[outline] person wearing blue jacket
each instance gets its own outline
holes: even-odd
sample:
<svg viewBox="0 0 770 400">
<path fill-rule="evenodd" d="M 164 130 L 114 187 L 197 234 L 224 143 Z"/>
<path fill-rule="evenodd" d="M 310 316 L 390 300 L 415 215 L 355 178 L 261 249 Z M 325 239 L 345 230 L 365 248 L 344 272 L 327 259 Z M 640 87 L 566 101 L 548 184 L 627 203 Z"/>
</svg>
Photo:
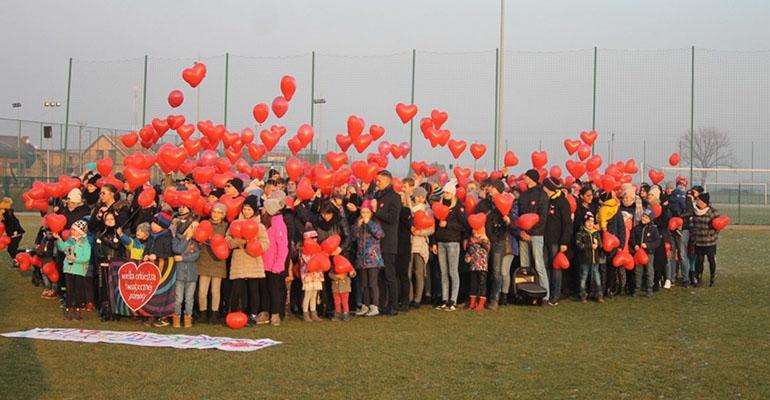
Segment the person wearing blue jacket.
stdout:
<svg viewBox="0 0 770 400">
<path fill-rule="evenodd" d="M 71 227 L 71 236 L 68 240 L 64 241 L 57 232 L 54 236 L 57 240 L 57 247 L 65 256 L 63 268 L 67 288 L 65 302 L 65 311 L 64 316 L 65 320 L 78 320 L 82 319 L 82 309 L 85 307 L 87 286 L 86 277 L 91 256 L 91 247 L 87 237 L 88 223 L 84 220 L 77 220 Z"/>
<path fill-rule="evenodd" d="M 192 316 L 194 296 L 196 289 L 198 275 L 197 262 L 200 256 L 200 245 L 192 238 L 193 232 L 197 229 L 198 223 L 191 220 L 181 226 L 177 227 L 172 240 L 172 249 L 175 255 L 174 258 L 176 271 L 175 300 L 175 312 L 172 318 L 172 327 L 179 328 L 181 324 L 182 310 L 182 302 L 185 304 L 183 322 L 185 328 L 192 327 Z"/>
</svg>

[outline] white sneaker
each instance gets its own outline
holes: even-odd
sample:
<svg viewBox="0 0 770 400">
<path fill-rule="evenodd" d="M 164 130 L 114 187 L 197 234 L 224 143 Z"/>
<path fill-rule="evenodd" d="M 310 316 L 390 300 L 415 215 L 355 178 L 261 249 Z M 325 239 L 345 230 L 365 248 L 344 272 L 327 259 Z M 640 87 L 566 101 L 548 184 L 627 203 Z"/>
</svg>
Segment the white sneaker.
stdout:
<svg viewBox="0 0 770 400">
<path fill-rule="evenodd" d="M 665 289 L 670 289 L 672 285 L 671 286 L 671 282 L 670 280 L 666 280 L 663 287 Z"/>
<path fill-rule="evenodd" d="M 444 311 L 449 311 L 447 312 L 455 311 L 456 309 L 455 305 L 450 305 L 445 308 L 444 307 Z"/>
<path fill-rule="evenodd" d="M 364 305 L 362 305 L 361 308 L 354 313 L 357 316 L 365 316 L 369 311 L 369 310 L 368 306 Z"/>
<path fill-rule="evenodd" d="M 364 315 L 367 317 L 373 317 L 379 315 L 378 307 L 374 305 L 370 306 L 369 307 L 368 312 Z"/>
</svg>

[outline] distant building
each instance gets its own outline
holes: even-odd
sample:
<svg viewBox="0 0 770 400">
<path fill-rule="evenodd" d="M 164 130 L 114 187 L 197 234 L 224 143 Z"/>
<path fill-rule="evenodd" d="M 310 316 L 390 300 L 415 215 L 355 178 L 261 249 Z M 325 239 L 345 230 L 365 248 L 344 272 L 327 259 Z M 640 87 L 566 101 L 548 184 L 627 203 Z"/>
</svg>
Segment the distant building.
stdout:
<svg viewBox="0 0 770 400">
<path fill-rule="evenodd" d="M 21 136 L 21 138 L 17 135 L 0 135 L 0 176 L 16 176 L 20 175 L 20 169 L 26 170 L 32 166 L 35 160 L 35 147 L 31 144 L 28 136 Z M 19 165 L 19 157 L 21 157 L 21 165 Z"/>
</svg>

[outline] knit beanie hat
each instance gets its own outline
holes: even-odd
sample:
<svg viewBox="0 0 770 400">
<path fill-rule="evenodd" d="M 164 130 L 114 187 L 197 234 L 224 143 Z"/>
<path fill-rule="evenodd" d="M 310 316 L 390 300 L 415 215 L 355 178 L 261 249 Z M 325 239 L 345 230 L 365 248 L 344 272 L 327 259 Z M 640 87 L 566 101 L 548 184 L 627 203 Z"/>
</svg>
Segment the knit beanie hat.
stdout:
<svg viewBox="0 0 770 400">
<path fill-rule="evenodd" d="M 424 188 L 420 186 L 419 186 L 415 188 L 413 193 L 414 197 L 419 197 L 426 198 L 427 196 L 427 190 Z"/>
<path fill-rule="evenodd" d="M 97 182 L 103 177 L 99 174 L 96 174 L 92 176 L 87 180 L 87 184 L 93 185 L 97 185 Z"/>
<path fill-rule="evenodd" d="M 13 201 L 10 197 L 4 197 L 0 203 L 0 209 L 9 209 L 12 207 Z"/>
<path fill-rule="evenodd" d="M 273 198 L 269 198 L 264 203 L 264 208 L 268 215 L 273 216 L 278 214 L 284 206 L 283 201 Z"/>
<path fill-rule="evenodd" d="M 243 205 L 244 207 L 249 206 L 255 213 L 259 211 L 261 200 L 258 196 L 250 195 L 245 198 Z"/>
<path fill-rule="evenodd" d="M 152 222 L 160 226 L 164 229 L 168 229 L 171 224 L 172 220 L 172 219 L 171 215 L 170 215 L 165 212 L 160 212 L 155 214 L 152 220 Z"/>
<path fill-rule="evenodd" d="M 443 190 L 442 193 L 450 193 L 454 195 L 456 193 L 457 181 L 453 179 L 451 179 L 443 186 Z"/>
<path fill-rule="evenodd" d="M 585 213 L 584 218 L 584 222 L 590 219 L 595 221 L 595 217 L 593 213 L 589 211 Z"/>
<path fill-rule="evenodd" d="M 364 201 L 361 206 L 362 210 L 364 208 L 371 210 L 369 211 L 373 211 L 372 203 L 370 199 L 368 199 Z"/>
<path fill-rule="evenodd" d="M 540 178 L 540 173 L 535 169 L 531 169 L 525 172 L 525 176 L 529 177 L 531 179 L 536 182 L 539 182 Z"/>
<path fill-rule="evenodd" d="M 227 213 L 227 209 L 226 205 L 220 202 L 216 202 L 212 207 L 212 212 L 215 211 L 219 211 L 223 213 Z"/>
<path fill-rule="evenodd" d="M 238 192 L 238 193 L 242 193 L 243 191 L 244 186 L 243 181 L 239 178 L 233 178 L 227 182 L 229 184 L 233 186 Z"/>
<path fill-rule="evenodd" d="M 147 222 L 143 222 L 136 226 L 136 232 L 143 231 L 147 233 L 151 232 L 150 231 L 150 226 Z"/>
<path fill-rule="evenodd" d="M 73 223 L 71 227 L 71 230 L 76 232 L 81 235 L 85 236 L 87 233 L 88 228 L 87 230 L 88 225 L 86 221 L 81 219 Z"/>
<path fill-rule="evenodd" d="M 653 211 L 649 208 L 645 208 L 643 212 L 643 214 L 651 219 L 653 218 Z"/>
<path fill-rule="evenodd" d="M 82 203 L 82 193 L 80 189 L 76 188 L 74 188 L 69 192 L 67 196 L 67 200 L 75 204 L 79 204 Z"/>
<path fill-rule="evenodd" d="M 553 177 L 549 177 L 544 180 L 543 184 L 545 188 L 549 190 L 554 192 L 558 190 L 560 185 L 559 181 L 555 178 Z"/>
</svg>

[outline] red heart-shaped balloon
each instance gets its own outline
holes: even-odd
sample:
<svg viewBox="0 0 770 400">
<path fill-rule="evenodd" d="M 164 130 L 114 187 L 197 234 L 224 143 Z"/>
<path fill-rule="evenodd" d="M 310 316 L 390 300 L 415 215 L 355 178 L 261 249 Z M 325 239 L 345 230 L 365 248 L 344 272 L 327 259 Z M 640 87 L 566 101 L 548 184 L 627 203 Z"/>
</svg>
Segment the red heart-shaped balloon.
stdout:
<svg viewBox="0 0 770 400">
<path fill-rule="evenodd" d="M 548 161 L 548 157 L 547 152 L 543 151 L 534 151 L 536 152 L 532 152 L 531 157 L 532 164 L 534 168 L 539 170 L 545 166 Z"/>
<path fill-rule="evenodd" d="M 431 207 L 434 217 L 440 221 L 445 221 L 448 216 L 450 211 L 449 207 L 439 202 L 434 202 Z"/>
<path fill-rule="evenodd" d="M 416 229 L 420 230 L 433 228 L 435 225 L 435 219 L 429 215 L 424 211 L 420 210 L 415 213 L 413 217 L 413 224 Z"/>
<path fill-rule="evenodd" d="M 184 115 L 171 115 L 167 116 L 166 120 L 170 129 L 176 130 L 180 128 L 185 123 L 186 119 L 185 119 Z M 193 129 L 194 131 L 194 126 Z"/>
<path fill-rule="evenodd" d="M 362 153 L 372 142 L 373 139 L 371 135 L 367 134 L 366 134 L 358 136 L 354 139 L 353 144 L 356 149 L 358 153 Z"/>
<path fill-rule="evenodd" d="M 614 235 L 608 231 L 603 231 L 602 236 L 602 247 L 604 251 L 608 253 L 620 246 L 620 242 L 618 238 Z"/>
<path fill-rule="evenodd" d="M 286 75 L 281 78 L 280 85 L 280 89 L 284 97 L 287 101 L 291 101 L 296 90 L 296 82 L 294 76 Z"/>
<path fill-rule="evenodd" d="M 584 143 L 580 143 L 580 144 L 577 151 L 578 152 L 578 156 L 581 161 L 585 161 L 591 154 L 592 150 L 591 146 L 588 145 Z"/>
<path fill-rule="evenodd" d="M 470 151 L 473 157 L 477 160 L 481 158 L 485 153 L 487 149 L 485 145 L 483 144 L 482 144 L 475 143 L 470 146 Z"/>
<path fill-rule="evenodd" d="M 280 119 L 285 115 L 288 110 L 288 102 L 286 98 L 282 96 L 277 96 L 272 103 L 272 109 L 273 113 L 276 117 Z"/>
<path fill-rule="evenodd" d="M 334 270 L 335 274 L 343 274 L 348 273 L 353 271 L 353 267 L 348 259 L 341 255 L 335 255 L 333 258 Z"/>
<path fill-rule="evenodd" d="M 516 221 L 516 226 L 522 230 L 527 231 L 539 223 L 541 217 L 536 213 L 527 213 L 518 217 Z"/>
<path fill-rule="evenodd" d="M 148 182 L 151 176 L 150 172 L 145 169 L 140 169 L 134 166 L 124 166 L 123 173 L 129 186 L 129 190 L 133 190 L 132 191 Z"/>
<path fill-rule="evenodd" d="M 385 131 L 384 127 L 377 125 L 371 125 L 369 130 L 369 134 L 372 136 L 373 140 L 377 140 L 382 137 L 385 133 Z"/>
<path fill-rule="evenodd" d="M 587 162 L 586 160 L 586 169 L 588 172 L 592 172 L 596 170 L 601 166 L 603 161 L 602 160 L 601 156 L 597 154 L 597 155 L 592 156 Z"/>
<path fill-rule="evenodd" d="M 202 63 L 196 63 L 193 67 L 184 69 L 182 75 L 183 79 L 193 88 L 197 87 L 204 78 L 206 74 L 206 66 Z"/>
<path fill-rule="evenodd" d="M 496 207 L 501 213 L 502 215 L 507 216 L 510 212 L 513 206 L 514 200 L 513 196 L 509 193 L 502 193 L 495 196 L 493 200 Z"/>
<path fill-rule="evenodd" d="M 649 176 L 653 184 L 657 184 L 663 180 L 665 175 L 662 171 L 658 171 L 654 169 L 651 169 L 648 173 Z"/>
<path fill-rule="evenodd" d="M 348 157 L 347 153 L 343 152 L 336 153 L 334 152 L 328 152 L 326 155 L 327 160 L 333 171 L 337 170 L 348 161 Z"/>
<path fill-rule="evenodd" d="M 322 249 L 327 253 L 327 255 L 331 256 L 341 244 L 341 238 L 338 234 L 334 234 L 325 239 L 321 244 Z"/>
<path fill-rule="evenodd" d="M 338 145 L 343 152 L 346 152 L 353 142 L 353 141 L 350 137 L 346 135 L 345 135 L 340 134 L 336 135 L 336 141 Z"/>
<path fill-rule="evenodd" d="M 348 135 L 355 141 L 362 133 L 365 125 L 365 121 L 361 118 L 354 115 L 348 117 L 347 123 L 347 127 Z"/>
<path fill-rule="evenodd" d="M 472 229 L 476 230 L 480 230 L 484 228 L 486 223 L 487 215 L 483 213 L 475 213 L 477 214 L 472 214 L 468 216 L 468 222 Z"/>
<path fill-rule="evenodd" d="M 286 167 L 285 165 L 287 175 L 291 181 L 296 182 L 298 178 L 302 175 L 304 168 L 301 161 L 297 157 L 292 157 L 286 161 Z"/>
<path fill-rule="evenodd" d="M 66 216 L 59 214 L 48 213 L 45 219 L 46 225 L 53 233 L 57 233 L 61 232 L 66 224 L 67 220 Z"/>
<path fill-rule="evenodd" d="M 413 104 L 407 105 L 403 103 L 398 103 L 396 106 L 396 112 L 399 117 L 404 124 L 408 123 L 418 112 L 418 107 Z"/>
<path fill-rule="evenodd" d="M 272 151 L 280 139 L 280 134 L 275 132 L 266 130 L 262 130 L 260 133 L 260 138 L 264 145 L 267 151 Z"/>
<path fill-rule="evenodd" d="M 554 269 L 566 270 L 570 267 L 570 263 L 569 260 L 563 252 L 559 252 L 554 258 L 553 263 L 552 265 Z"/>
<path fill-rule="evenodd" d="M 580 136 L 583 141 L 584 142 L 589 145 L 593 145 L 598 136 L 597 132 L 592 130 L 592 131 L 588 132 L 584 131 L 580 133 Z"/>
<path fill-rule="evenodd" d="M 110 158 L 106 158 L 99 160 L 97 163 L 97 170 L 102 176 L 106 176 L 111 174 L 113 166 L 113 160 Z"/>
<path fill-rule="evenodd" d="M 314 132 L 312 127 L 307 124 L 303 124 L 298 128 L 296 136 L 299 139 L 303 146 L 307 146 L 312 140 L 314 136 Z"/>
<path fill-rule="evenodd" d="M 201 243 L 206 242 L 212 236 L 213 232 L 213 227 L 210 221 L 206 220 L 202 220 L 199 224 L 197 228 L 193 233 L 193 238 L 197 241 Z"/>
<path fill-rule="evenodd" d="M 260 124 L 264 123 L 267 119 L 269 115 L 269 109 L 266 103 L 260 103 L 253 106 L 252 114 L 256 122 Z"/>
<path fill-rule="evenodd" d="M 507 167 L 515 167 L 519 162 L 518 158 L 514 152 L 512 151 L 508 151 L 505 153 L 504 160 L 504 165 Z"/>
<path fill-rule="evenodd" d="M 296 155 L 298 153 L 302 150 L 304 146 L 299 138 L 295 137 L 292 137 L 289 141 L 288 139 L 287 145 L 292 153 L 292 154 Z"/>
<path fill-rule="evenodd" d="M 569 155 L 573 155 L 578 149 L 581 143 L 579 140 L 577 140 L 565 139 L 564 144 L 565 148 L 567 151 Z"/>
<path fill-rule="evenodd" d="M 715 218 L 711 221 L 711 225 L 716 231 L 720 231 L 722 230 L 729 225 L 731 219 L 727 216 L 720 216 Z"/>
<path fill-rule="evenodd" d="M 431 112 L 431 120 L 434 128 L 438 130 L 439 129 L 441 129 L 442 125 L 445 123 L 448 118 L 448 114 L 445 112 L 441 111 L 437 109 L 433 109 Z"/>
<path fill-rule="evenodd" d="M 669 158 L 669 163 L 670 165 L 675 167 L 676 166 L 680 163 L 681 158 L 679 154 L 680 153 L 673 153 Z"/>
<path fill-rule="evenodd" d="M 138 141 L 139 137 L 139 135 L 135 132 L 130 132 L 121 136 L 121 141 L 123 145 L 129 148 L 133 147 Z"/>
<path fill-rule="evenodd" d="M 584 163 L 572 160 L 567 160 L 565 164 L 568 171 L 575 179 L 579 179 L 583 175 L 585 174 L 586 170 L 586 164 Z"/>
<path fill-rule="evenodd" d="M 636 265 L 647 265 L 649 262 L 649 257 L 645 250 L 641 249 L 637 251 L 636 252 L 634 256 L 634 261 Z"/>
</svg>

